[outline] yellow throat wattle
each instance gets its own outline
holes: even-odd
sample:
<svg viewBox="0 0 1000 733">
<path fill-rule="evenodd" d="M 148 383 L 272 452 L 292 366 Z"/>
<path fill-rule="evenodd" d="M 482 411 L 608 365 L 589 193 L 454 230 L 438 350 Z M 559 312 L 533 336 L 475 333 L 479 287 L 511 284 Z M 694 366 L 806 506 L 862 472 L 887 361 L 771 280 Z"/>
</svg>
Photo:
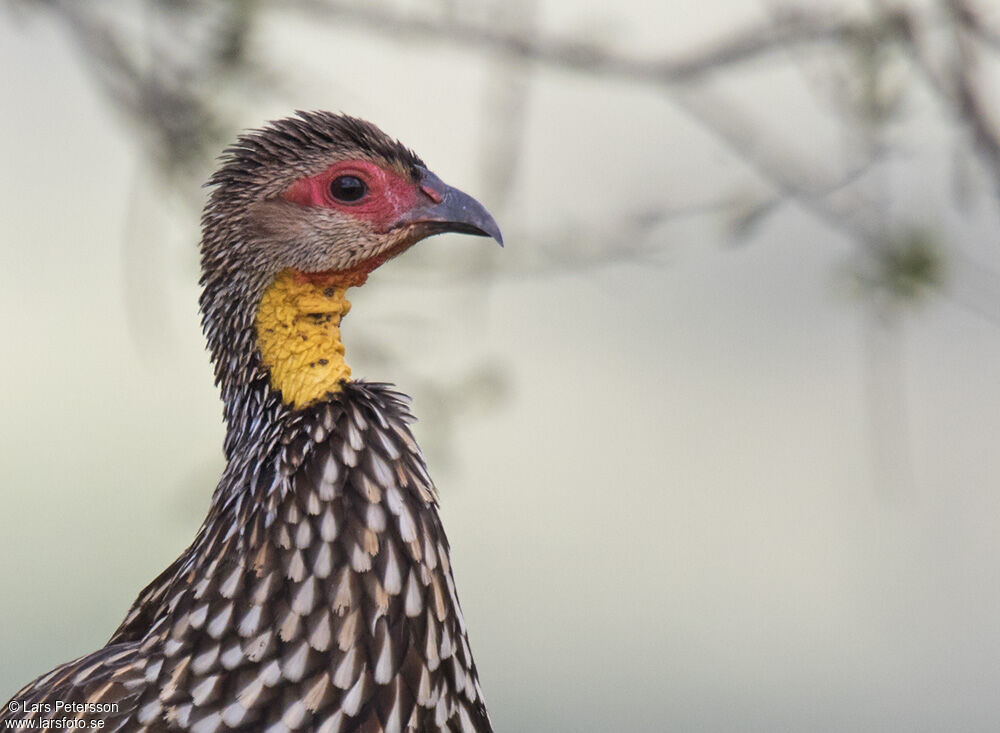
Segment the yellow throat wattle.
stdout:
<svg viewBox="0 0 1000 733">
<path fill-rule="evenodd" d="M 340 334 L 340 320 L 350 309 L 345 286 L 320 284 L 290 269 L 278 274 L 261 298 L 256 314 L 256 330 L 258 345 L 264 366 L 268 368 L 272 387 L 280 392 L 285 403 L 295 408 L 303 407 L 341 389 L 341 383 L 349 379 L 351 371 L 344 358 L 345 351 Z"/>
</svg>

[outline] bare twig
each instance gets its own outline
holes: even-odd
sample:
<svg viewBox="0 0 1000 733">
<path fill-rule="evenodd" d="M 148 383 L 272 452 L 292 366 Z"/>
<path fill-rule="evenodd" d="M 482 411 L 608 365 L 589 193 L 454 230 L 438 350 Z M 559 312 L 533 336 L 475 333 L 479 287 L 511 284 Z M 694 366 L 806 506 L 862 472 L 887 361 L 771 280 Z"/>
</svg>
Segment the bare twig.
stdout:
<svg viewBox="0 0 1000 733">
<path fill-rule="evenodd" d="M 870 24 L 820 16 L 815 13 L 792 11 L 777 16 L 775 20 L 740 30 L 700 51 L 683 58 L 666 57 L 650 59 L 633 58 L 592 43 L 554 37 L 544 38 L 465 21 L 453 15 L 444 18 L 413 14 L 405 15 L 381 5 L 352 3 L 339 0 L 290 0 L 282 7 L 307 12 L 312 17 L 324 15 L 369 29 L 383 35 L 422 41 L 446 42 L 487 53 L 518 57 L 552 66 L 594 75 L 618 77 L 635 82 L 670 84 L 696 81 L 704 75 L 724 70 L 799 45 L 834 44 L 850 43 L 871 30 Z M 887 32 L 893 32 L 894 18 L 889 16 L 884 27 Z"/>
</svg>

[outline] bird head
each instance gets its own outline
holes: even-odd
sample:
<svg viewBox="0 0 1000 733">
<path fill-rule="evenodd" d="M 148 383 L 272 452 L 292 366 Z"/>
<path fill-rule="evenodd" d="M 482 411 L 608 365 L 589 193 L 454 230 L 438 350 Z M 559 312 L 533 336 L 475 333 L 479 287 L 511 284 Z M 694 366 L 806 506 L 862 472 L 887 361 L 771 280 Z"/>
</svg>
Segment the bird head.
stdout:
<svg viewBox="0 0 1000 733">
<path fill-rule="evenodd" d="M 501 231 L 488 211 L 470 196 L 445 184 L 411 151 L 364 120 L 323 112 L 299 112 L 296 116 L 276 121 L 240 137 L 225 153 L 220 167 L 208 183 L 214 187 L 203 215 L 201 303 L 205 330 L 216 367 L 216 379 L 224 386 L 251 381 L 257 371 L 274 367 L 261 353 L 262 344 L 261 309 L 280 282 L 297 289 L 291 296 L 282 289 L 281 297 L 298 297 L 312 288 L 318 296 L 340 297 L 346 288 L 364 284 L 371 271 L 428 236 L 448 231 L 491 237 L 502 245 Z"/>
</svg>

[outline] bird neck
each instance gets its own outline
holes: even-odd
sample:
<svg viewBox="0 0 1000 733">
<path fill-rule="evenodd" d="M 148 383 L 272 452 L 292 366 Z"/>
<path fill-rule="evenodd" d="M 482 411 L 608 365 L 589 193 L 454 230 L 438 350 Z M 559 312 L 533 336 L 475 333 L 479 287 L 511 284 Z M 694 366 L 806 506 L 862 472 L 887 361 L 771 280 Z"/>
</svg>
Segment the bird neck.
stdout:
<svg viewBox="0 0 1000 733">
<path fill-rule="evenodd" d="M 262 295 L 256 314 L 256 336 L 262 364 L 268 371 L 272 388 L 281 394 L 282 402 L 297 410 L 342 390 L 342 383 L 350 379 L 351 371 L 344 358 L 345 350 L 340 333 L 341 318 L 351 309 L 346 296 L 347 286 L 320 276 L 314 276 L 292 270 L 284 270 L 278 274 Z"/>
</svg>

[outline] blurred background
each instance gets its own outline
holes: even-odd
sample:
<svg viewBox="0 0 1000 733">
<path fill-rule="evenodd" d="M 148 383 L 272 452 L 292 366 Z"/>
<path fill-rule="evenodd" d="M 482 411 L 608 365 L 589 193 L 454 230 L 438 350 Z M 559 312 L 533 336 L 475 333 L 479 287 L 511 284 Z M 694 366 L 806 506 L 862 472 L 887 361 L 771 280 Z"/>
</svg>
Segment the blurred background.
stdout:
<svg viewBox="0 0 1000 733">
<path fill-rule="evenodd" d="M 216 155 L 240 131 L 299 108 L 343 111 L 372 120 L 416 150 L 442 178 L 483 200 L 502 225 L 507 248 L 449 234 L 429 241 L 379 271 L 357 292 L 344 331 L 354 375 L 394 382 L 414 396 L 418 435 L 440 490 L 459 589 L 497 731 L 996 731 L 1000 723 L 1000 10 L 988 0 L 837 1 L 447 0 L 356 1 L 7 0 L 0 9 L 2 196 L 0 410 L 0 699 L 52 666 L 103 645 L 138 592 L 192 540 L 221 469 L 222 416 L 196 314 L 198 217 Z"/>
</svg>

